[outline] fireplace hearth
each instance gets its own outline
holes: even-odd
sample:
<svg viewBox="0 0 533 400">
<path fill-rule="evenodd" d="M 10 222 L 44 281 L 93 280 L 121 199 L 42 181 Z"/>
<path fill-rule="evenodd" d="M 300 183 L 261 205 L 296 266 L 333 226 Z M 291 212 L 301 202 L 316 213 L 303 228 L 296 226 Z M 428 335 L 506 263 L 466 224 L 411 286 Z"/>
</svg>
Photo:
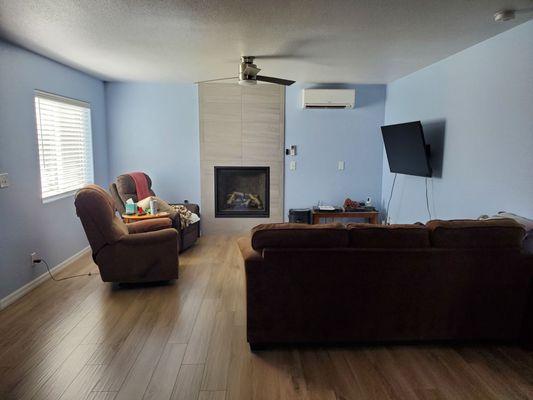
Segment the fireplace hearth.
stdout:
<svg viewBox="0 0 533 400">
<path fill-rule="evenodd" d="M 270 168 L 253 166 L 249 167 L 236 167 L 214 166 L 215 186 L 214 190 L 215 198 L 215 218 L 268 218 L 270 215 L 269 192 Z"/>
</svg>

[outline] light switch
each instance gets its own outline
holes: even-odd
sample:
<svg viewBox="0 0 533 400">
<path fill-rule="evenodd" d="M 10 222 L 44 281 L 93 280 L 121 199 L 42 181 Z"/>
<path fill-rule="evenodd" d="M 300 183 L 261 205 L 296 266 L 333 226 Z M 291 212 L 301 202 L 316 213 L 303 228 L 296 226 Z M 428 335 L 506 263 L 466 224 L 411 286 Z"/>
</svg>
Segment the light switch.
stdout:
<svg viewBox="0 0 533 400">
<path fill-rule="evenodd" d="M 296 170 L 296 161 L 290 161 L 290 170 Z"/>
<path fill-rule="evenodd" d="M 8 188 L 9 186 L 8 174 L 7 173 L 3 173 L 1 174 L 0 175 L 0 188 Z"/>
<path fill-rule="evenodd" d="M 345 162 L 343 161 L 338 161 L 338 170 L 344 170 L 345 168 Z"/>
</svg>

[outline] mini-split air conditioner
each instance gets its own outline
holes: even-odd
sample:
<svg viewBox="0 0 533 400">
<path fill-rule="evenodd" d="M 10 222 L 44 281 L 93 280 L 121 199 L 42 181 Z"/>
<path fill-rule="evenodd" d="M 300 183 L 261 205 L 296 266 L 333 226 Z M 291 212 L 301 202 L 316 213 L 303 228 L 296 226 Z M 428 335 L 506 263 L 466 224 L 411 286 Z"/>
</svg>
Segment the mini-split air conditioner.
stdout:
<svg viewBox="0 0 533 400">
<path fill-rule="evenodd" d="M 302 108 L 307 109 L 350 109 L 354 108 L 355 102 L 355 89 L 304 89 L 302 92 Z"/>
</svg>

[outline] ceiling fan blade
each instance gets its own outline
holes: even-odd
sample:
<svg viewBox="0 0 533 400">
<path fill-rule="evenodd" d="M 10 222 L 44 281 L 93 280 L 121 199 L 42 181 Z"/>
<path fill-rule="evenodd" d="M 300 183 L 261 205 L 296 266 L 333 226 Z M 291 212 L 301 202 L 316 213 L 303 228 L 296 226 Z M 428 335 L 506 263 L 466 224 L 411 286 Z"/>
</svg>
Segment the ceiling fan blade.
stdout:
<svg viewBox="0 0 533 400">
<path fill-rule="evenodd" d="M 278 78 L 273 77 L 263 76 L 257 75 L 256 78 L 257 81 L 262 81 L 282 85 L 289 86 L 296 82 L 295 81 Z"/>
<path fill-rule="evenodd" d="M 243 73 L 244 75 L 251 76 L 256 76 L 261 70 L 261 69 L 247 65 L 244 70 Z"/>
<path fill-rule="evenodd" d="M 206 80 L 194 82 L 196 84 L 212 82 L 217 81 L 228 80 L 233 79 L 237 79 L 238 77 L 239 76 L 234 76 L 232 77 L 220 78 L 216 79 Z"/>
<path fill-rule="evenodd" d="M 268 54 L 258 55 L 254 57 L 260 60 L 268 60 L 289 59 L 298 59 L 307 58 L 306 56 L 294 54 L 285 53 L 281 54 Z"/>
</svg>

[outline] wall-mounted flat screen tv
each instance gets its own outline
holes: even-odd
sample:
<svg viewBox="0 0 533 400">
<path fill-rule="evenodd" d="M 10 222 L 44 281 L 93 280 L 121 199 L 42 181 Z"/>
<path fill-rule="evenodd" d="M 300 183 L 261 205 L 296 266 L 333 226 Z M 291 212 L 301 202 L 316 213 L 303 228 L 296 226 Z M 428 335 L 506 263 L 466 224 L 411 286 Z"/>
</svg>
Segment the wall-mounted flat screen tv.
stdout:
<svg viewBox="0 0 533 400">
<path fill-rule="evenodd" d="M 396 173 L 427 177 L 431 177 L 432 173 L 431 167 L 429 161 L 429 146 L 426 145 L 421 121 L 415 121 L 413 122 L 383 126 L 381 127 L 383 139 L 390 170 L 392 173 Z"/>
</svg>

